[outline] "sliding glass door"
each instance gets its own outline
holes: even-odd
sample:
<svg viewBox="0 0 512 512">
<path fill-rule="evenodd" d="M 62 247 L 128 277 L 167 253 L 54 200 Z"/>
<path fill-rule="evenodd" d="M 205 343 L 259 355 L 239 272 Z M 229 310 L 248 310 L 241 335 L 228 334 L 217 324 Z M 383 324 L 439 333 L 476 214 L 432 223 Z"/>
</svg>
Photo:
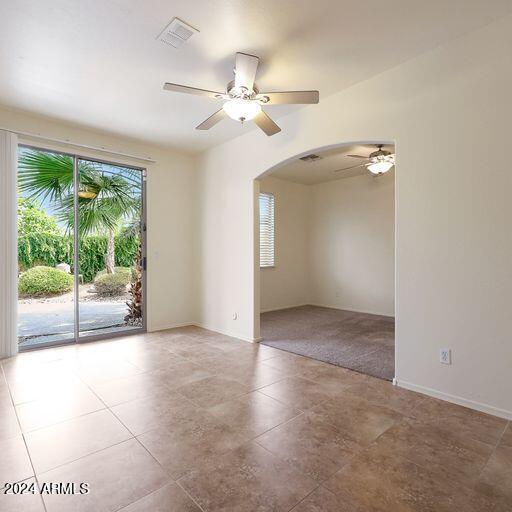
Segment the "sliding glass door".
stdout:
<svg viewBox="0 0 512 512">
<path fill-rule="evenodd" d="M 18 246 L 18 340 L 20 349 L 52 343 L 61 343 L 75 340 L 74 296 L 75 292 L 73 275 L 74 271 L 74 218 L 73 214 L 74 184 L 73 172 L 74 160 L 72 156 L 45 151 L 39 151 L 20 146 L 18 156 L 18 206 L 17 210 Z"/>
<path fill-rule="evenodd" d="M 18 252 L 19 274 L 18 334 L 20 349 L 32 348 L 44 345 L 96 339 L 143 331 L 145 327 L 144 289 L 145 271 L 144 170 L 136 168 L 28 147 L 20 147 L 18 173 L 19 202 L 18 207 Z"/>
<path fill-rule="evenodd" d="M 78 254 L 80 273 L 79 279 L 85 285 L 80 288 L 78 315 L 79 335 L 83 337 L 98 336 L 141 328 L 143 324 L 143 307 L 142 295 L 143 233 L 142 204 L 143 178 L 141 170 L 90 160 L 78 159 Z M 84 283 L 93 283 L 88 286 Z"/>
</svg>

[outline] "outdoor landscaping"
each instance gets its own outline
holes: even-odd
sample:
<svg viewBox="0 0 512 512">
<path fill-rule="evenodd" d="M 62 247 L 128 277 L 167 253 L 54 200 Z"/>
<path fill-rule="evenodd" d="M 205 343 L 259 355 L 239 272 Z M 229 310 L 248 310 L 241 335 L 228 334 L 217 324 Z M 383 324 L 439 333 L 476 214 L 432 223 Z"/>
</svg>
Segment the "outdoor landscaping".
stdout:
<svg viewBox="0 0 512 512">
<path fill-rule="evenodd" d="M 42 297 L 62 294 L 71 291 L 73 286 L 73 277 L 65 272 L 56 268 L 45 266 L 34 266 L 20 275 L 18 287 L 20 297 Z"/>
<path fill-rule="evenodd" d="M 78 270 L 80 313 L 80 322 L 90 314 L 87 324 L 87 331 L 111 327 L 140 326 L 142 319 L 142 282 L 140 234 L 141 186 L 138 171 L 82 160 L 78 160 L 79 180 L 78 199 Z M 20 342 L 35 336 L 55 335 L 63 325 L 72 324 L 73 307 L 66 307 L 66 303 L 72 303 L 74 299 L 73 288 L 75 271 L 73 257 L 74 208 L 73 173 L 73 160 L 71 156 L 35 150 L 20 149 L 18 175 L 19 198 L 18 203 L 18 256 L 20 311 Z M 54 323 L 49 326 L 47 318 L 38 318 L 37 304 L 44 304 L 47 316 L 55 313 Z M 101 309 L 86 305 L 92 302 L 102 302 Z"/>
</svg>

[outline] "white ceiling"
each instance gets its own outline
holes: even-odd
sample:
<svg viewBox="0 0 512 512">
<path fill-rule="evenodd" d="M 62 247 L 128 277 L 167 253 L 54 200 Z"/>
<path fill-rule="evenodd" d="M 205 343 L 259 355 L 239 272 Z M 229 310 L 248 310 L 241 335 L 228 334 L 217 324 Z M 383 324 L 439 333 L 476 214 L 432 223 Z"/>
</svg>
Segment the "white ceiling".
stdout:
<svg viewBox="0 0 512 512">
<path fill-rule="evenodd" d="M 353 158 L 348 156 L 354 154 L 367 156 L 378 148 L 374 145 L 351 145 L 314 153 L 322 158 L 315 161 L 303 161 L 298 157 L 291 161 L 273 170 L 273 171 L 265 177 L 269 176 L 307 185 L 311 185 L 365 174 L 371 177 L 371 173 L 364 167 L 365 160 Z M 382 148 L 394 154 L 394 145 L 384 145 Z"/>
<path fill-rule="evenodd" d="M 512 9 L 510 0 L 387 0 L 384 10 L 382 0 L 163 0 L 0 0 L 0 103 L 15 108 L 32 111 L 89 127 L 196 152 L 220 143 L 253 128 L 250 123 L 243 127 L 229 119 L 206 132 L 195 131 L 194 127 L 219 107 L 213 100 L 162 91 L 162 84 L 166 81 L 221 91 L 231 78 L 235 51 L 252 53 L 262 58 L 257 81 L 261 91 L 319 89 L 321 98 L 391 67 L 457 36 L 488 23 Z M 178 51 L 156 40 L 156 36 L 175 15 L 201 30 Z M 268 113 L 277 118 L 299 107 L 277 106 L 268 108 Z"/>
</svg>

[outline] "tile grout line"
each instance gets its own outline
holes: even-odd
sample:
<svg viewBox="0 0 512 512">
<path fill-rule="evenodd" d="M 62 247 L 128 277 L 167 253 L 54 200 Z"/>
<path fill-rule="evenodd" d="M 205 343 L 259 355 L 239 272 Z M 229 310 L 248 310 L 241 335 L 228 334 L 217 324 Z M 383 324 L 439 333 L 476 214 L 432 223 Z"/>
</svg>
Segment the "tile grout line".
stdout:
<svg viewBox="0 0 512 512">
<path fill-rule="evenodd" d="M 330 475 L 324 479 L 318 485 L 312 492 L 329 480 L 333 476 L 347 465 L 356 457 L 363 452 L 377 439 L 387 430 L 380 434 L 370 445 L 366 446 L 360 445 L 358 442 L 354 441 L 336 426 L 322 419 L 326 424 L 338 433 L 342 435 L 343 439 L 353 442 L 358 446 L 358 450 L 351 454 L 343 464 L 339 467 Z M 307 417 L 307 410 L 306 412 L 302 412 L 298 415 L 266 431 L 262 434 L 251 440 L 253 442 L 290 466 L 290 462 L 277 453 L 261 444 L 258 439 L 267 433 L 295 420 L 303 416 Z M 299 471 L 309 478 L 315 481 L 317 481 L 301 470 Z M 297 503 L 294 507 L 298 505 Z"/>
<path fill-rule="evenodd" d="M 35 475 L 37 479 L 38 478 L 43 475 L 50 472 L 63 467 L 69 464 L 71 464 L 88 457 L 94 455 L 118 445 L 122 444 L 135 438 L 133 436 L 128 438 L 121 441 L 116 442 L 106 447 L 98 449 L 76 458 L 65 462 L 56 466 L 55 466 Z"/>
<path fill-rule="evenodd" d="M 44 511 L 47 512 L 47 509 L 45 501 L 41 492 L 41 487 L 39 479 L 37 475 L 35 475 L 36 484 L 40 494 L 40 498 L 43 505 Z"/>
<path fill-rule="evenodd" d="M 290 422 L 306 415 L 306 412 L 302 411 L 296 410 L 300 413 L 288 419 L 280 423 L 279 423 L 272 427 L 259 434 L 253 438 L 250 439 L 250 441 L 256 442 L 258 445 L 263 447 L 264 448 L 258 441 L 258 437 L 259 438 L 268 433 L 276 429 L 285 425 Z M 269 450 L 267 449 L 267 451 L 271 451 Z"/>
<path fill-rule="evenodd" d="M 368 446 L 364 447 L 363 451 L 367 451 L 370 447 L 376 443 L 378 439 L 399 423 L 401 423 L 405 420 L 410 420 L 417 421 L 428 426 L 428 424 L 421 420 L 404 416 L 400 420 L 396 422 L 373 440 Z M 432 471 L 429 466 L 419 462 L 403 454 L 398 456 L 398 457 L 407 461 L 415 466 L 424 470 L 433 475 Z M 460 487 L 461 486 L 470 490 L 470 482 L 461 482 L 450 478 L 446 480 L 452 488 Z M 494 449 L 479 473 L 478 477 L 475 477 L 475 481 L 479 478 L 489 461 L 491 456 L 495 449 Z M 479 443 L 490 446 L 489 444 L 472 438 L 468 438 Z M 443 429 L 434 426 L 433 428 L 441 433 Z M 505 431 L 504 430 L 500 439 Z"/>
<path fill-rule="evenodd" d="M 96 451 L 87 454 L 72 461 L 69 461 L 53 468 L 45 472 L 51 471 L 82 459 L 94 454 L 99 453 L 114 446 L 116 446 L 133 439 L 148 453 L 163 471 L 167 474 L 165 470 L 157 460 L 137 438 L 134 434 L 121 420 L 94 390 L 88 382 L 84 381 L 82 377 L 78 374 L 75 374 L 78 378 L 89 390 L 105 407 L 102 409 L 88 413 L 72 418 L 71 420 L 75 419 L 79 417 L 83 417 L 93 413 L 105 410 L 108 410 L 127 431 L 131 436 L 129 438 Z M 37 483 L 39 480 L 32 465 L 32 466 Z M 42 501 L 46 511 L 46 506 L 44 501 L 41 496 Z M 65 421 L 56 423 L 57 424 L 63 423 Z M 27 453 L 29 448 L 26 445 Z M 143 371 L 140 373 L 148 373 Z M 146 496 L 144 496 L 139 499 L 141 499 Z M 132 366 L 139 368 L 134 365 Z M 147 495 L 152 494 L 151 492 Z M 112 380 L 117 380 L 116 378 Z M 131 503 L 127 505 L 126 506 L 130 505 Z M 162 488 L 156 489 L 158 490 Z"/>
<path fill-rule="evenodd" d="M 324 483 L 322 482 L 317 484 L 313 490 L 301 499 L 291 507 L 288 511 L 289 512 L 298 505 L 305 499 L 319 488 Z M 256 444 L 271 455 L 275 457 L 292 468 L 294 467 L 291 464 L 275 454 L 270 450 L 263 446 L 258 443 Z M 293 468 L 298 472 L 313 482 L 318 483 L 311 477 L 305 473 L 301 470 Z"/>
<path fill-rule="evenodd" d="M 32 474 L 30 478 L 34 478 L 37 487 L 39 491 L 40 500 L 43 506 L 44 511 L 47 512 L 46 504 L 40 491 L 39 481 L 37 477 L 32 459 L 23 430 L 22 430 L 20 421 L 16 407 L 14 401 L 12 394 L 11 388 L 5 374 L 3 363 L 1 366 L 2 370 L 2 374 L 8 390 L 12 405 L 18 424 L 18 425 L 25 449 L 30 465 L 32 469 Z"/>
<path fill-rule="evenodd" d="M 172 482 L 176 484 L 177 482 L 169 473 L 157 459 L 141 441 L 136 437 L 134 437 L 135 440 L 143 449 L 155 462 L 158 466 L 165 474 L 169 479 L 169 482 L 168 482 L 161 487 L 155 490 L 140 498 L 141 499 L 152 494 L 157 491 L 161 489 L 167 485 Z M 139 500 L 135 500 L 137 501 L 131 503 L 134 503 Z"/>
<path fill-rule="evenodd" d="M 178 480 L 174 482 L 176 483 L 176 484 L 191 500 L 202 512 L 206 512 L 206 510 L 202 507 L 201 506 L 184 487 L 180 484 L 179 480 Z"/>
<path fill-rule="evenodd" d="M 493 449 L 490 454 L 478 475 L 478 479 L 481 479 L 480 478 L 487 467 L 491 459 L 497 450 L 507 430 L 512 423 L 511 421 L 508 421 L 505 425 L 505 426 L 502 432 L 494 446 Z"/>
<path fill-rule="evenodd" d="M 10 388 L 6 378 L 5 379 L 11 395 L 11 400 L 16 413 L 22 434 L 28 434 L 47 428 L 89 415 L 109 408 L 105 402 L 101 398 L 91 387 L 89 383 L 83 379 L 83 378 L 73 367 L 69 368 L 70 373 L 80 381 L 104 406 L 102 409 L 98 409 L 81 414 L 40 427 L 24 432 L 18 417 L 16 407 L 41 400 L 40 398 L 16 404 L 14 402 Z M 71 361 L 64 360 L 67 365 Z"/>
<path fill-rule="evenodd" d="M 44 474 L 64 466 L 105 450 L 118 445 L 135 438 L 133 434 L 110 409 L 104 401 L 97 394 L 86 381 L 83 380 L 80 375 L 76 374 L 72 369 L 71 371 L 89 390 L 104 406 L 104 408 L 78 415 L 68 419 L 56 422 L 46 426 L 26 432 L 26 433 L 22 431 L 22 434 L 26 448 L 34 474 L 34 478 L 39 482 L 39 477 Z M 48 428 L 91 415 L 104 410 L 108 410 L 127 431 L 132 436 L 120 441 L 112 444 L 106 447 L 91 452 L 85 455 L 58 465 L 43 472 L 38 474 L 36 474 L 28 446 L 24 435 L 39 431 L 45 428 Z M 42 499 L 42 500 L 44 504 L 44 499 Z"/>
<path fill-rule="evenodd" d="M 127 425 L 108 407 L 107 408 L 114 416 L 128 431 L 132 435 L 132 439 L 134 439 L 138 444 L 138 445 L 142 447 L 145 452 L 149 454 L 149 455 L 169 478 L 169 481 L 176 482 L 168 473 L 162 465 L 150 451 L 146 447 L 138 438 L 131 429 L 129 429 Z M 141 499 L 164 487 L 164 486 L 169 484 L 165 484 L 165 485 L 155 490 L 138 499 Z M 140 500 L 137 500 L 125 506 L 128 506 Z M 140 436 L 147 432 L 143 432 Z"/>
<path fill-rule="evenodd" d="M 288 512 L 292 512 L 295 509 L 310 496 L 318 490 L 323 485 L 323 481 L 322 483 L 318 484 L 313 490 L 301 499 L 296 504 L 291 507 L 293 508 L 288 509 Z M 333 491 L 328 491 L 331 492 Z"/>
<path fill-rule="evenodd" d="M 169 475 L 171 481 L 177 485 L 178 485 L 180 489 L 184 492 L 199 509 L 204 512 L 204 510 L 188 492 L 182 486 L 179 481 L 179 479 L 175 480 Z M 133 439 L 134 438 L 140 445 L 155 461 L 163 470 L 167 474 L 168 474 L 164 467 L 160 463 L 156 458 L 146 447 L 138 438 L 139 437 L 134 435 Z M 175 390 L 170 389 L 171 392 L 175 392 L 182 398 L 186 401 L 199 408 L 203 410 L 207 411 L 207 408 L 195 403 L 193 400 L 181 394 L 178 390 L 179 388 Z M 236 400 L 253 392 L 257 392 L 257 390 L 250 390 L 242 394 L 232 397 L 228 401 L 232 400 Z M 133 436 L 133 433 L 111 409 L 108 405 L 107 407 L 110 411 Z M 288 420 L 267 430 L 266 433 L 269 430 L 298 417 L 302 415 L 303 411 L 296 409 L 300 413 L 289 420 Z M 247 440 L 246 442 L 242 443 L 242 445 L 252 443 L 258 436 Z M 152 493 L 157 491 L 158 489 L 135 501 L 131 503 L 135 503 L 141 499 L 152 494 Z M 290 408 L 290 406 L 286 404 L 283 404 L 276 399 L 276 402 L 281 403 L 284 407 Z M 188 361 L 194 363 L 196 362 L 189 359 L 183 358 Z M 142 435 L 147 432 L 142 433 L 138 435 Z M 267 451 L 264 447 L 260 447 Z M 200 363 L 195 363 L 200 366 Z M 205 379 L 199 379 L 200 381 Z M 274 398 L 268 397 L 274 400 Z M 262 446 L 259 443 L 258 446 Z M 239 382 L 234 379 L 236 382 Z M 128 402 L 123 402 L 126 403 Z M 232 450 L 227 450 L 230 451 Z M 169 484 L 164 484 L 167 485 Z"/>
<path fill-rule="evenodd" d="M 22 430 L 22 434 L 31 434 L 35 432 L 38 432 L 44 429 L 53 427 L 71 421 L 102 411 L 106 410 L 108 408 L 104 407 L 105 408 L 98 409 L 81 414 L 68 418 L 57 421 L 53 423 L 41 426 L 34 429 L 29 430 L 25 431 Z"/>
</svg>

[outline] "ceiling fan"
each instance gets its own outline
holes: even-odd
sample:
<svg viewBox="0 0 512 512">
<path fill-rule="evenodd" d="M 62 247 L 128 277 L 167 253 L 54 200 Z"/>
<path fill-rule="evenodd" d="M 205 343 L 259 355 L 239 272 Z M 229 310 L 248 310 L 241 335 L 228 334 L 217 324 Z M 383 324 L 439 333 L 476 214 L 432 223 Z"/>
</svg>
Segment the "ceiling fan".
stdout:
<svg viewBox="0 0 512 512">
<path fill-rule="evenodd" d="M 367 156 L 363 155 L 355 155 L 353 154 L 347 155 L 348 157 L 368 160 L 368 162 L 332 171 L 335 173 L 344 171 L 360 167 L 365 167 L 373 174 L 377 176 L 388 172 L 395 164 L 395 154 L 383 149 L 384 144 L 376 144 L 377 150 L 371 153 Z"/>
<path fill-rule="evenodd" d="M 297 91 L 260 93 L 255 83 L 255 79 L 259 62 L 259 57 L 243 53 L 236 53 L 234 73 L 236 78 L 227 84 L 226 92 L 218 92 L 202 89 L 171 83 L 165 83 L 163 87 L 166 90 L 202 96 L 217 100 L 225 100 L 222 108 L 213 114 L 195 128 L 199 130 L 208 130 L 227 117 L 242 122 L 252 120 L 268 137 L 277 133 L 282 130 L 262 109 L 262 105 L 297 104 L 315 104 L 319 102 L 319 91 Z"/>
</svg>

